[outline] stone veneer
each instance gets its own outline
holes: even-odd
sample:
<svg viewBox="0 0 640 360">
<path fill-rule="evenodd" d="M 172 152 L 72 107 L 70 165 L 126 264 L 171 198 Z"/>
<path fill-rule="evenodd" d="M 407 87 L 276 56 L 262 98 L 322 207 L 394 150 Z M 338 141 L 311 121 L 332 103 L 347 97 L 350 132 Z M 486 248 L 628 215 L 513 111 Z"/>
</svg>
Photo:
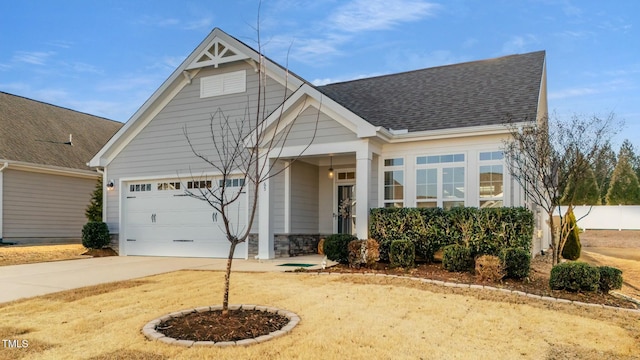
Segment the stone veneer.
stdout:
<svg viewBox="0 0 640 360">
<path fill-rule="evenodd" d="M 319 241 L 322 238 L 327 235 L 317 234 L 274 234 L 274 253 L 276 258 L 313 254 L 317 254 L 318 250 L 317 249 Z M 250 234 L 248 241 L 249 258 L 252 258 L 258 254 L 258 234 Z"/>
</svg>

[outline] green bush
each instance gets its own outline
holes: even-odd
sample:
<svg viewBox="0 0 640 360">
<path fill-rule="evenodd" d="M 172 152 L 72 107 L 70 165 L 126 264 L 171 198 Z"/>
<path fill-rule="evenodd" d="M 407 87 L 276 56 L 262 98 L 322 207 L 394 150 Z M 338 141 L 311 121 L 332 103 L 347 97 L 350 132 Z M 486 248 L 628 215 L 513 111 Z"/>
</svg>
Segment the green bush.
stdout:
<svg viewBox="0 0 640 360">
<path fill-rule="evenodd" d="M 470 249 L 462 245 L 458 244 L 454 244 L 443 247 L 443 267 L 447 270 L 452 272 L 454 271 L 459 272 L 468 271 L 472 266 L 472 259 Z"/>
<path fill-rule="evenodd" d="M 406 240 L 396 240 L 391 242 L 390 249 L 390 263 L 391 267 L 412 268 L 415 264 L 415 246 L 413 242 Z"/>
<path fill-rule="evenodd" d="M 389 261 L 390 243 L 395 240 L 408 240 L 414 243 L 416 251 L 416 258 L 432 262 L 434 253 L 446 245 L 455 244 L 465 244 L 470 250 L 473 256 L 485 254 L 498 255 L 501 250 L 507 247 L 515 247 L 530 251 L 534 226 L 533 215 L 527 208 L 490 208 L 484 209 L 456 207 L 446 211 L 439 208 L 383 208 L 371 209 L 370 216 L 370 236 L 379 242 L 380 260 Z"/>
<path fill-rule="evenodd" d="M 92 249 L 100 249 L 105 247 L 110 244 L 110 237 L 108 228 L 106 223 L 102 222 L 88 222 L 83 226 L 82 233 L 82 243 L 85 248 Z"/>
<path fill-rule="evenodd" d="M 554 266 L 551 271 L 549 283 L 552 290 L 582 291 L 596 291 L 598 288 L 600 280 L 600 272 L 597 267 L 595 267 L 583 262 L 566 262 Z"/>
<path fill-rule="evenodd" d="M 505 248 L 500 253 L 500 258 L 507 278 L 521 279 L 528 277 L 530 271 L 531 259 L 531 254 L 526 250 L 519 248 Z"/>
<path fill-rule="evenodd" d="M 599 286 L 599 290 L 604 293 L 608 293 L 610 290 L 617 289 L 621 289 L 623 281 L 622 275 L 622 271 L 614 267 L 604 266 L 598 267 L 600 277 Z"/>
<path fill-rule="evenodd" d="M 348 263 L 349 256 L 348 247 L 349 242 L 353 240 L 357 240 L 357 237 L 349 234 L 334 234 L 326 237 L 324 244 L 324 253 L 330 260 L 345 264 Z"/>
<path fill-rule="evenodd" d="M 570 260 L 576 260 L 580 257 L 581 249 L 581 244 L 579 238 L 579 227 L 578 229 L 576 218 L 571 207 L 570 207 L 565 216 L 565 227 L 562 232 L 563 235 L 562 238 L 567 237 L 567 239 L 562 250 L 561 254 L 563 258 Z"/>
</svg>

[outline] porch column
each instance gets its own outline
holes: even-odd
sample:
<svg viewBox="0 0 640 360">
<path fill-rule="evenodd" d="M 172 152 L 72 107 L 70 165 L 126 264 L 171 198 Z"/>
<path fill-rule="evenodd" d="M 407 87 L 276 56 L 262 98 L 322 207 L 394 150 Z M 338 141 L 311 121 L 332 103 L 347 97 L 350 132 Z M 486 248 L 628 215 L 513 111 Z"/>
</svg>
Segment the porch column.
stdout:
<svg viewBox="0 0 640 360">
<path fill-rule="evenodd" d="M 368 239 L 369 198 L 369 189 L 371 181 L 371 168 L 372 154 L 367 143 L 364 148 L 357 151 L 356 154 L 356 234 L 359 239 Z"/>
<path fill-rule="evenodd" d="M 261 259 L 271 259 L 275 257 L 274 250 L 274 239 L 273 226 L 271 216 L 271 203 L 270 190 L 270 179 L 267 179 L 259 185 L 259 187 L 256 191 L 256 195 L 259 196 L 258 201 L 259 205 L 258 213 L 259 217 L 258 236 L 259 241 L 258 256 Z M 263 161 L 271 161 L 269 158 Z M 269 169 L 269 166 L 264 167 Z"/>
</svg>

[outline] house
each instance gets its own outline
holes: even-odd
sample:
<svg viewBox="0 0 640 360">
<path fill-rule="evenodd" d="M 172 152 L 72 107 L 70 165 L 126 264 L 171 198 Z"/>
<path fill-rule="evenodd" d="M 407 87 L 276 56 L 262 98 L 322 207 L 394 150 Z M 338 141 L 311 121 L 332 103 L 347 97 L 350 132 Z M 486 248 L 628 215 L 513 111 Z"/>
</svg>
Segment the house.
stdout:
<svg viewBox="0 0 640 360">
<path fill-rule="evenodd" d="M 82 226 L 86 223 L 85 211 L 100 175 L 85 164 L 122 125 L 121 123 L 14 95 L 0 91 L 0 241 L 24 243 L 78 242 L 81 237 Z"/>
<path fill-rule="evenodd" d="M 258 89 L 264 90 L 265 131 L 274 136 L 286 132 L 286 139 L 267 152 L 263 143 L 262 148 L 274 169 L 273 176 L 258 189 L 249 189 L 235 209 L 238 214 L 237 227 L 247 226 L 247 203 L 258 190 L 259 208 L 257 219 L 252 225 L 253 236 L 236 249 L 235 256 L 245 258 L 256 256 L 265 259 L 294 254 L 299 247 L 312 247 L 321 235 L 336 233 L 352 233 L 362 239 L 368 237 L 368 215 L 371 207 L 525 206 L 523 193 L 506 170 L 501 148 L 503 140 L 509 136 L 504 124 L 507 115 L 528 121 L 542 120 L 547 113 L 545 55 L 543 51 L 413 71 L 315 87 L 216 27 L 90 162 L 90 166 L 103 169 L 105 181 L 115 184 L 105 195 L 105 219 L 116 238 L 120 255 L 205 256 L 226 258 L 229 247 L 215 213 L 205 202 L 184 196 L 185 188 L 217 186 L 216 173 L 193 154 L 187 141 L 186 131 L 193 146 L 212 155 L 212 136 L 222 136 L 210 127 L 212 117 L 222 112 L 233 121 L 255 113 Z M 538 252 L 542 241 L 536 241 L 533 251 Z"/>
</svg>

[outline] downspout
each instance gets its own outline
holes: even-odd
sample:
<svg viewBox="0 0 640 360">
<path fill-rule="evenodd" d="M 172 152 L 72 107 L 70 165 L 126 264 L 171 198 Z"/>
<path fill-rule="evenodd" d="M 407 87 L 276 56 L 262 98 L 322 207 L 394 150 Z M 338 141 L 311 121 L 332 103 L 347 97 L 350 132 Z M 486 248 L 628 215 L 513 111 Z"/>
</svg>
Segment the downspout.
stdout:
<svg viewBox="0 0 640 360">
<path fill-rule="evenodd" d="M 0 243 L 3 243 L 3 187 L 4 189 L 3 180 L 3 170 L 7 168 L 9 165 L 9 163 L 5 161 L 0 169 Z"/>
</svg>

